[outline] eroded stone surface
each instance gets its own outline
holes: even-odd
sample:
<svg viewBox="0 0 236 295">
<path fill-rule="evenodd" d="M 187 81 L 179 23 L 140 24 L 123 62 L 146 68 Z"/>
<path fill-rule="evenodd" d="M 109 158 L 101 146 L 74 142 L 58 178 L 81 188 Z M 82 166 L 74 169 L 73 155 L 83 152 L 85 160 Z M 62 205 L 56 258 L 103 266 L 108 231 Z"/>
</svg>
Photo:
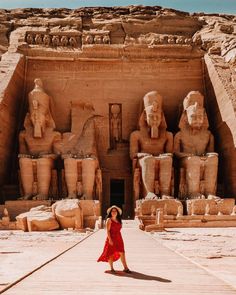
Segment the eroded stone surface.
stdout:
<svg viewBox="0 0 236 295">
<path fill-rule="evenodd" d="M 14 43 L 14 38 L 12 32 L 17 31 L 19 35 L 21 31 L 28 32 L 20 42 L 26 41 L 29 46 L 34 44 L 37 46 L 41 45 L 53 48 L 60 46 L 65 47 L 77 48 L 83 45 L 100 44 L 145 44 L 149 45 L 168 44 L 178 44 L 183 45 L 195 43 L 212 52 L 212 48 L 220 48 L 213 51 L 220 53 L 224 56 L 232 52 L 226 59 L 233 61 L 233 56 L 234 40 L 233 36 L 234 30 L 234 16 L 224 15 L 191 14 L 171 9 L 162 8 L 158 6 L 149 7 L 139 6 L 129 6 L 131 7 L 95 8 L 82 8 L 73 10 L 67 9 L 25 9 L 1 10 L 1 40 L 2 51 L 6 51 L 9 45 L 9 36 L 12 35 L 11 43 Z"/>
</svg>

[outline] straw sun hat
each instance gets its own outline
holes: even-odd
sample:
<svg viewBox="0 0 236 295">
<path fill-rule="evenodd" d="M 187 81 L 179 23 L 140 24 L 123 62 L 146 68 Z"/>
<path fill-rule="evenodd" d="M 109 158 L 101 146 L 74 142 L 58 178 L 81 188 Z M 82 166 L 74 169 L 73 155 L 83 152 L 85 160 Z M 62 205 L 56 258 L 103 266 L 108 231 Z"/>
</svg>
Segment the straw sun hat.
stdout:
<svg viewBox="0 0 236 295">
<path fill-rule="evenodd" d="M 117 209 L 117 210 L 121 216 L 122 212 L 121 208 L 120 208 L 117 206 L 114 205 L 112 206 L 111 207 L 107 209 L 107 214 L 109 214 L 113 208 Z"/>
</svg>

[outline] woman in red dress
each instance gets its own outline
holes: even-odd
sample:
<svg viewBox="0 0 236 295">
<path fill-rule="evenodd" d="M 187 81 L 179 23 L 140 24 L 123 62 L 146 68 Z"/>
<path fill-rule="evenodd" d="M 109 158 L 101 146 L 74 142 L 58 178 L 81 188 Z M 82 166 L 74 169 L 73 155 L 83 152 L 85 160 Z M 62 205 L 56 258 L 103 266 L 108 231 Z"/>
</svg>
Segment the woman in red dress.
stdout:
<svg viewBox="0 0 236 295">
<path fill-rule="evenodd" d="M 111 269 L 111 272 L 115 272 L 114 268 L 113 267 L 113 262 L 118 260 L 120 258 L 122 263 L 124 267 L 123 271 L 127 273 L 131 273 L 127 265 L 125 254 L 124 245 L 120 230 L 121 230 L 122 226 L 121 216 L 122 212 L 122 211 L 119 207 L 115 206 L 111 206 L 107 211 L 106 227 L 107 233 L 107 237 L 103 251 L 103 252 L 99 258 L 98 258 L 97 262 L 101 261 L 110 263 L 109 264 Z"/>
</svg>

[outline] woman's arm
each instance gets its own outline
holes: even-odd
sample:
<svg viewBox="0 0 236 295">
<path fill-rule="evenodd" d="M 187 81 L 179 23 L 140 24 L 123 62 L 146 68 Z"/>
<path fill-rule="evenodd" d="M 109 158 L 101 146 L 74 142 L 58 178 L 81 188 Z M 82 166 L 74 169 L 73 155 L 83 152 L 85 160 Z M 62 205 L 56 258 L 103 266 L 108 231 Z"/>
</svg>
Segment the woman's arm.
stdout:
<svg viewBox="0 0 236 295">
<path fill-rule="evenodd" d="M 111 238 L 110 231 L 111 225 L 111 221 L 109 217 L 106 222 L 107 238 L 108 236 L 109 244 L 112 245 L 113 245 L 113 242 Z"/>
</svg>

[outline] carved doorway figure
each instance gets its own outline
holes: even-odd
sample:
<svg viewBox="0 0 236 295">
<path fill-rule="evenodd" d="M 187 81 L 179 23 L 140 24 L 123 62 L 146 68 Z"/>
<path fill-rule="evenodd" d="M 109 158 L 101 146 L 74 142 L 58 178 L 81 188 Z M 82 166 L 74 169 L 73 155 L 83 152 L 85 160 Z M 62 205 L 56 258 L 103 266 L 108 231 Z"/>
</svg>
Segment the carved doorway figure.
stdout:
<svg viewBox="0 0 236 295">
<path fill-rule="evenodd" d="M 117 149 L 117 144 L 122 143 L 122 105 L 117 103 L 113 104 L 109 104 L 109 118 L 110 138 L 110 149 Z"/>
</svg>

